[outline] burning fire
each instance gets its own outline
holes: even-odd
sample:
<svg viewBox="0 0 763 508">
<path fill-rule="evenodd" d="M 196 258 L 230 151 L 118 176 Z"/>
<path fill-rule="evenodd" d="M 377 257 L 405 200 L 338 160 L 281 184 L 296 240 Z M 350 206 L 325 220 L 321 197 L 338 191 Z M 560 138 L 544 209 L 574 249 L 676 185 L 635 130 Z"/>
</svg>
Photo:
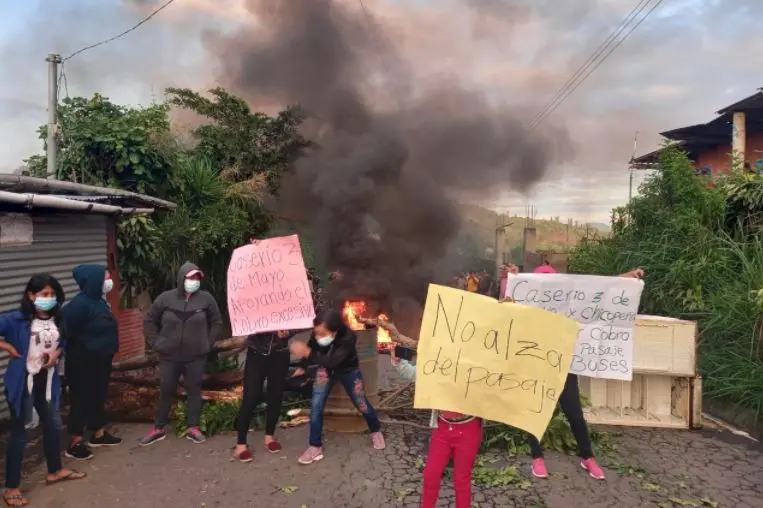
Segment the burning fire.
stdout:
<svg viewBox="0 0 763 508">
<path fill-rule="evenodd" d="M 359 320 L 367 310 L 367 304 L 363 301 L 345 301 L 343 309 L 343 315 L 349 327 L 353 330 L 363 330 L 367 327 Z M 392 345 L 392 341 L 389 332 L 381 327 L 377 327 L 377 349 L 380 351 L 387 351 L 391 349 Z M 389 319 L 386 314 L 379 314 L 376 319 L 385 321 Z"/>
</svg>

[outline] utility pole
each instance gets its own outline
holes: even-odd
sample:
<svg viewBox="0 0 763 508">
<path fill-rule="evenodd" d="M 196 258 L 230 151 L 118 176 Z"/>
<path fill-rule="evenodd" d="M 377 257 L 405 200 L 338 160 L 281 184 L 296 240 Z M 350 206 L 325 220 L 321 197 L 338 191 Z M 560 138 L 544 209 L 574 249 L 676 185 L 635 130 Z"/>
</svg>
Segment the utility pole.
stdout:
<svg viewBox="0 0 763 508">
<path fill-rule="evenodd" d="M 57 116 L 58 94 L 58 64 L 62 63 L 61 55 L 50 53 L 45 60 L 48 62 L 48 113 L 47 136 L 47 175 L 48 179 L 55 179 L 57 171 L 57 141 L 58 131 Z"/>
<path fill-rule="evenodd" d="M 634 166 L 633 166 L 636 153 L 637 149 L 638 131 L 635 131 L 634 144 L 632 157 L 629 166 L 629 196 L 628 203 L 630 204 L 632 200 L 633 181 L 634 173 Z"/>
</svg>

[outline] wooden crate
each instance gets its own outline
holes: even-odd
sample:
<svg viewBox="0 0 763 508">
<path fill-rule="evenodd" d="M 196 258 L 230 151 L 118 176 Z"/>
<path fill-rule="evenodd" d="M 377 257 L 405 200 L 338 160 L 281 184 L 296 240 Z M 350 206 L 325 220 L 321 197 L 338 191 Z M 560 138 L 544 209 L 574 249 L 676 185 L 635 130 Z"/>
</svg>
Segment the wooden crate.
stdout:
<svg viewBox="0 0 763 508">
<path fill-rule="evenodd" d="M 658 316 L 639 315 L 635 322 L 634 331 L 633 372 L 643 374 L 660 374 L 668 376 L 677 376 L 694 377 L 696 373 L 697 326 L 696 322 Z"/>
<path fill-rule="evenodd" d="M 652 427 L 686 429 L 701 426 L 701 377 L 668 376 L 656 374 L 634 374 L 632 381 L 607 380 L 583 377 L 579 378 L 581 395 L 590 401 L 591 406 L 585 409 L 587 422 L 595 424 Z"/>
</svg>

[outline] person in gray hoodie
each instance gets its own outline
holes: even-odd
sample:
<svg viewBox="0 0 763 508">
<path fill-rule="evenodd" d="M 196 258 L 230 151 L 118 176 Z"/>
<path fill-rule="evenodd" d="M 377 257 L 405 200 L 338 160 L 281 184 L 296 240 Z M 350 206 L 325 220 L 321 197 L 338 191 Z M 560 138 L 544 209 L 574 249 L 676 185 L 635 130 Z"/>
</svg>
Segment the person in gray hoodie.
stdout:
<svg viewBox="0 0 763 508">
<path fill-rule="evenodd" d="M 166 428 L 172 403 L 182 374 L 187 395 L 187 438 L 195 443 L 201 443 L 207 440 L 199 428 L 202 401 L 201 388 L 207 356 L 222 333 L 222 319 L 220 310 L 213 296 L 200 288 L 204 273 L 194 264 L 187 262 L 178 269 L 177 288 L 166 291 L 155 299 L 144 322 L 144 334 L 159 358 L 160 393 L 155 423 L 150 432 L 139 441 L 142 447 L 163 440 L 167 434 Z"/>
</svg>

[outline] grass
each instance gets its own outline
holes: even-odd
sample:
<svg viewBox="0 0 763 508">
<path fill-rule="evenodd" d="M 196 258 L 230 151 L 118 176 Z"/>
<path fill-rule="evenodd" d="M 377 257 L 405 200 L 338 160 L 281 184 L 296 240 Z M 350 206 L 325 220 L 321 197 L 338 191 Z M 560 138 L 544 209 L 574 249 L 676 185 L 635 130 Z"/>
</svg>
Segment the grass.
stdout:
<svg viewBox="0 0 763 508">
<path fill-rule="evenodd" d="M 584 243 L 573 250 L 570 257 L 571 272 L 610 275 L 636 267 L 643 267 L 647 273 L 641 305 L 641 313 L 670 316 L 697 321 L 699 326 L 699 363 L 706 395 L 750 410 L 760 419 L 763 414 L 763 360 L 760 334 L 763 296 L 758 297 L 758 291 L 763 288 L 763 241 L 759 227 L 746 218 L 745 224 L 729 219 L 730 210 L 741 217 L 761 216 L 763 209 L 739 213 L 740 205 L 723 179 L 711 186 L 694 176 L 693 169 L 685 155 L 675 150 L 668 150 L 661 163 L 661 169 L 645 183 L 629 206 L 617 212 L 612 237 Z M 759 187 L 756 195 L 763 196 L 763 179 L 745 180 L 745 185 Z"/>
</svg>

